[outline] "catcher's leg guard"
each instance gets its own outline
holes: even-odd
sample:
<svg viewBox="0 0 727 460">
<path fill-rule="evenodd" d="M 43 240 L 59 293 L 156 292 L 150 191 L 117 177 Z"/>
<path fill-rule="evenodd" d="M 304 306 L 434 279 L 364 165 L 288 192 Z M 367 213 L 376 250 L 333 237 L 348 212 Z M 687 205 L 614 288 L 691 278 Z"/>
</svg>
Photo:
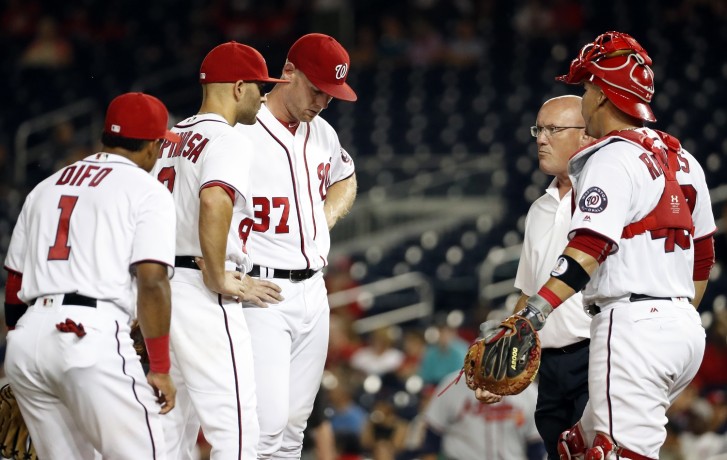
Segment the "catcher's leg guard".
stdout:
<svg viewBox="0 0 727 460">
<path fill-rule="evenodd" d="M 610 438 L 604 434 L 598 433 L 594 439 L 593 446 L 586 451 L 585 460 L 613 460 L 617 458 L 635 460 L 654 460 L 643 455 L 636 453 L 624 448 L 616 446 Z"/>
<path fill-rule="evenodd" d="M 560 460 L 566 460 L 583 459 L 587 449 L 580 423 L 578 423 L 570 429 L 565 431 L 560 435 L 557 448 L 558 450 Z"/>
<path fill-rule="evenodd" d="M 610 459 L 616 456 L 611 454 L 615 451 L 615 447 L 612 441 L 606 436 L 600 433 L 598 433 L 595 438 L 592 447 L 588 449 L 586 456 L 586 460 L 612 460 Z"/>
</svg>

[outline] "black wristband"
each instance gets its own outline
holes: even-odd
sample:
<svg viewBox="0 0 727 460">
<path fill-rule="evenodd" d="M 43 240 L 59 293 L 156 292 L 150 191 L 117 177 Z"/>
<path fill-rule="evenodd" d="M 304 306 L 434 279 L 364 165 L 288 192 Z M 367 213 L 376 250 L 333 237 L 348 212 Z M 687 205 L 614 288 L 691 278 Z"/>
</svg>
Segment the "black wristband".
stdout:
<svg viewBox="0 0 727 460">
<path fill-rule="evenodd" d="M 563 254 L 558 259 L 554 268 L 551 273 L 551 276 L 563 282 L 576 292 L 580 292 L 590 280 L 590 276 L 582 266 L 574 259 L 567 255 Z"/>
</svg>

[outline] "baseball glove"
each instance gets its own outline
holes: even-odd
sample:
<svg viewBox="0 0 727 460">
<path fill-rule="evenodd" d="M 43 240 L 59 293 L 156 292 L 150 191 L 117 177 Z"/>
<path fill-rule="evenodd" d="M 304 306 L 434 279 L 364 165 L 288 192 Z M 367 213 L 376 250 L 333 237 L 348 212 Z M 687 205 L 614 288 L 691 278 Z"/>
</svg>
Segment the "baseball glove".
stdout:
<svg viewBox="0 0 727 460">
<path fill-rule="evenodd" d="M 16 460 L 37 460 L 37 456 L 27 427 L 24 421 L 10 384 L 6 384 L 0 390 L 0 454 L 5 458 Z"/>
<path fill-rule="evenodd" d="M 470 346 L 465 358 L 463 371 L 468 387 L 474 391 L 479 388 L 501 396 L 518 394 L 524 390 L 534 379 L 539 368 L 541 352 L 540 341 L 537 332 L 529 321 L 522 316 L 514 315 L 505 320 L 487 334 Z"/>
<path fill-rule="evenodd" d="M 130 335 L 134 343 L 134 348 L 137 354 L 140 358 L 142 364 L 148 364 L 149 362 L 148 355 L 143 335 L 139 324 L 137 320 L 134 320 L 131 325 L 130 331 Z"/>
</svg>

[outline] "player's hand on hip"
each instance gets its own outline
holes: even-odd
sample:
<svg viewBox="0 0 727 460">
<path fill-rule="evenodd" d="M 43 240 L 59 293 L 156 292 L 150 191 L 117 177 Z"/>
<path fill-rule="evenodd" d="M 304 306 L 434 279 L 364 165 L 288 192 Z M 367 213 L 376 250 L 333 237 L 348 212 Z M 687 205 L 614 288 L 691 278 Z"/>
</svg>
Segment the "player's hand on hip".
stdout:
<svg viewBox="0 0 727 460">
<path fill-rule="evenodd" d="M 502 400 L 503 396 L 498 395 L 481 388 L 477 388 L 475 391 L 475 395 L 478 400 L 483 403 L 487 404 L 491 404 L 499 402 Z"/>
<path fill-rule="evenodd" d="M 150 372 L 147 375 L 147 381 L 152 387 L 157 398 L 157 401 L 161 406 L 160 414 L 165 414 L 171 411 L 175 407 L 176 388 L 169 374 L 165 374 Z"/>
<path fill-rule="evenodd" d="M 207 269 L 204 259 L 199 257 L 194 259 L 203 275 L 203 282 L 207 288 L 216 293 L 237 298 L 238 300 L 243 298 L 247 287 L 242 273 L 235 271 L 225 271 L 224 276 L 220 279 L 216 279 L 211 275 Z"/>
<path fill-rule="evenodd" d="M 280 294 L 282 290 L 278 285 L 266 280 L 262 280 L 245 276 L 244 280 L 247 286 L 242 300 L 247 303 L 251 303 L 263 308 L 268 307 L 269 304 L 276 304 L 285 299 Z"/>
</svg>

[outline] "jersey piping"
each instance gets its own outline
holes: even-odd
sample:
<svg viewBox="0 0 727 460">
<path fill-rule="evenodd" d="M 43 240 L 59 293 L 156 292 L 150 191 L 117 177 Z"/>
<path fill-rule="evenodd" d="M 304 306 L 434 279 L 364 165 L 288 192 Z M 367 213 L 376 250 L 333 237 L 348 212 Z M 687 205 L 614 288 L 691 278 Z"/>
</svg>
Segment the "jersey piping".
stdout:
<svg viewBox="0 0 727 460">
<path fill-rule="evenodd" d="M 290 171 L 291 182 L 296 204 L 296 215 L 298 222 L 300 241 L 300 245 L 301 253 L 305 259 L 306 263 L 306 269 L 310 268 L 310 261 L 305 250 L 305 242 L 303 232 L 303 227 L 300 212 L 300 202 L 295 180 L 295 174 L 290 153 L 286 146 L 272 132 L 262 121 L 258 116 L 257 121 L 280 146 L 284 150 L 287 157 Z M 308 137 L 306 136 L 306 146 Z M 311 132 L 309 128 L 308 133 Z"/>
<path fill-rule="evenodd" d="M 307 153 L 308 141 L 310 134 L 310 126 L 307 126 L 307 130 L 304 142 L 303 156 L 305 165 L 307 182 L 309 201 L 310 201 L 311 209 L 314 207 L 313 202 L 311 187 L 310 174 L 308 163 L 308 157 Z M 314 232 L 314 241 L 317 237 L 317 225 L 314 213 L 311 213 Z"/>
</svg>

